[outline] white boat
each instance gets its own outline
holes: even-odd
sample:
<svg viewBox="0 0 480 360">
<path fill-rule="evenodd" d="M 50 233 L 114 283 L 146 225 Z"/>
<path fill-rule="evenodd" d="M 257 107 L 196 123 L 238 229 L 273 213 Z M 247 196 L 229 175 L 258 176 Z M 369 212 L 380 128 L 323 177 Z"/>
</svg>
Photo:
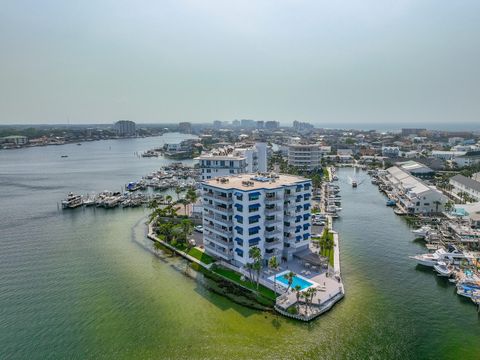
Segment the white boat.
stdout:
<svg viewBox="0 0 480 360">
<path fill-rule="evenodd" d="M 83 205 L 83 198 L 81 195 L 77 195 L 72 193 L 69 193 L 66 199 L 62 201 L 62 208 L 66 209 L 70 208 L 75 208 Z"/>
<path fill-rule="evenodd" d="M 439 276 L 443 276 L 447 277 L 451 276 L 454 270 L 454 267 L 451 265 L 443 261 L 438 261 L 437 264 L 436 264 L 433 266 L 435 271 L 437 272 Z"/>
<path fill-rule="evenodd" d="M 428 226 L 422 226 L 421 228 L 412 230 L 412 233 L 418 238 L 425 238 L 425 237 L 432 229 Z"/>
<path fill-rule="evenodd" d="M 442 260 L 443 259 L 443 255 L 447 252 L 442 248 L 437 250 L 433 253 L 422 254 L 420 255 L 410 256 L 410 258 L 416 260 L 417 264 L 429 267 L 435 267 L 433 266 L 437 264 L 437 262 Z"/>
</svg>

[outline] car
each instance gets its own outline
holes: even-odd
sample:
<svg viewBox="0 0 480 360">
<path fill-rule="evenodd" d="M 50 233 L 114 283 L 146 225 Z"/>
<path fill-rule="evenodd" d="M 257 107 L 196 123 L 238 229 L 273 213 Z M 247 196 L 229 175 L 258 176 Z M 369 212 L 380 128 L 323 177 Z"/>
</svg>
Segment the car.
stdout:
<svg viewBox="0 0 480 360">
<path fill-rule="evenodd" d="M 201 225 L 196 225 L 194 229 L 196 232 L 203 233 L 203 226 Z"/>
</svg>

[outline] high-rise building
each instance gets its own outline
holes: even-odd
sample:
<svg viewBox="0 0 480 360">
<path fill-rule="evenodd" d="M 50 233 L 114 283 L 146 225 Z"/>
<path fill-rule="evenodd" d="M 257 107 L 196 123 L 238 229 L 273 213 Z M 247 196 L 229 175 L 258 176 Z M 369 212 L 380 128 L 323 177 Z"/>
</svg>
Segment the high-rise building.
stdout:
<svg viewBox="0 0 480 360">
<path fill-rule="evenodd" d="M 114 126 L 115 131 L 118 136 L 134 136 L 136 133 L 136 126 L 135 122 L 127 120 L 120 120 L 115 123 Z"/>
<path fill-rule="evenodd" d="M 265 263 L 272 256 L 282 257 L 291 260 L 294 254 L 308 249 L 310 238 L 310 214 L 312 185 L 311 180 L 297 176 L 272 174 L 267 176 L 256 176 L 251 173 L 202 181 L 203 220 L 205 251 L 209 254 L 228 262 L 238 267 L 242 267 L 251 262 L 249 255 L 249 249 L 255 245 L 260 249 Z"/>
<path fill-rule="evenodd" d="M 179 132 L 189 134 L 193 133 L 192 132 L 192 126 L 190 122 L 180 122 L 178 128 L 179 126 Z"/>
<path fill-rule="evenodd" d="M 216 177 L 247 173 L 263 172 L 267 172 L 267 145 L 264 143 L 257 143 L 254 145 L 247 145 L 227 146 L 213 150 L 203 154 L 196 158 L 199 162 L 202 173 L 202 180 L 212 179 Z"/>
<path fill-rule="evenodd" d="M 256 122 L 255 120 L 243 119 L 241 121 L 241 127 L 244 128 L 255 128 L 256 126 Z"/>
<path fill-rule="evenodd" d="M 279 122 L 277 121 L 266 121 L 265 124 L 265 129 L 274 130 L 278 129 L 279 127 Z"/>
<path fill-rule="evenodd" d="M 292 144 L 288 146 L 288 164 L 296 167 L 300 169 L 304 169 L 310 171 L 321 168 L 321 161 L 327 150 L 319 144 Z"/>
</svg>

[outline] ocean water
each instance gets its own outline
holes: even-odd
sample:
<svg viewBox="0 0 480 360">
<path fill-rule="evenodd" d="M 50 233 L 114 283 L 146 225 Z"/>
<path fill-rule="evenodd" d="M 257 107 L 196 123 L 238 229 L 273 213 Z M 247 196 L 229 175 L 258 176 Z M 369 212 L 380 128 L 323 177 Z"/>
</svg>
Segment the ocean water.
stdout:
<svg viewBox="0 0 480 360">
<path fill-rule="evenodd" d="M 192 274 L 185 261 L 167 254 L 155 255 L 145 234 L 146 209 L 100 209 L 92 208 L 63 211 L 57 205 L 68 192 L 97 192 L 107 189 L 115 190 L 163 165 L 167 161 L 160 158 L 139 159 L 135 154 L 161 144 L 165 138 L 145 138 L 85 143 L 81 146 L 71 145 L 3 151 L 0 155 L 0 359 L 106 359 L 187 358 L 192 359 L 257 358 L 290 359 L 318 358 L 337 359 L 480 359 L 480 320 L 475 307 L 471 302 L 456 295 L 453 286 L 430 271 L 417 268 L 407 256 L 425 251 L 420 244 L 413 242 L 413 237 L 404 221 L 385 206 L 385 199 L 367 179 L 355 190 L 347 183 L 352 169 L 339 170 L 342 193 L 342 217 L 333 225 L 340 233 L 342 273 L 347 296 L 324 316 L 308 324 L 295 322 L 272 313 L 250 310 L 208 290 Z M 182 135 L 168 134 L 174 138 Z"/>
</svg>

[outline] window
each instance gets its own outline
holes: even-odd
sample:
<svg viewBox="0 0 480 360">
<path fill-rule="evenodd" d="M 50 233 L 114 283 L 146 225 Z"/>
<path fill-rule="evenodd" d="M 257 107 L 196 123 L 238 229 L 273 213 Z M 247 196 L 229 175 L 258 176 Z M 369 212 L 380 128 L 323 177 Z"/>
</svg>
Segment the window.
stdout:
<svg viewBox="0 0 480 360">
<path fill-rule="evenodd" d="M 258 234 L 260 229 L 260 227 L 256 226 L 257 227 L 250 228 L 249 231 L 249 235 L 251 235 Z"/>
</svg>

